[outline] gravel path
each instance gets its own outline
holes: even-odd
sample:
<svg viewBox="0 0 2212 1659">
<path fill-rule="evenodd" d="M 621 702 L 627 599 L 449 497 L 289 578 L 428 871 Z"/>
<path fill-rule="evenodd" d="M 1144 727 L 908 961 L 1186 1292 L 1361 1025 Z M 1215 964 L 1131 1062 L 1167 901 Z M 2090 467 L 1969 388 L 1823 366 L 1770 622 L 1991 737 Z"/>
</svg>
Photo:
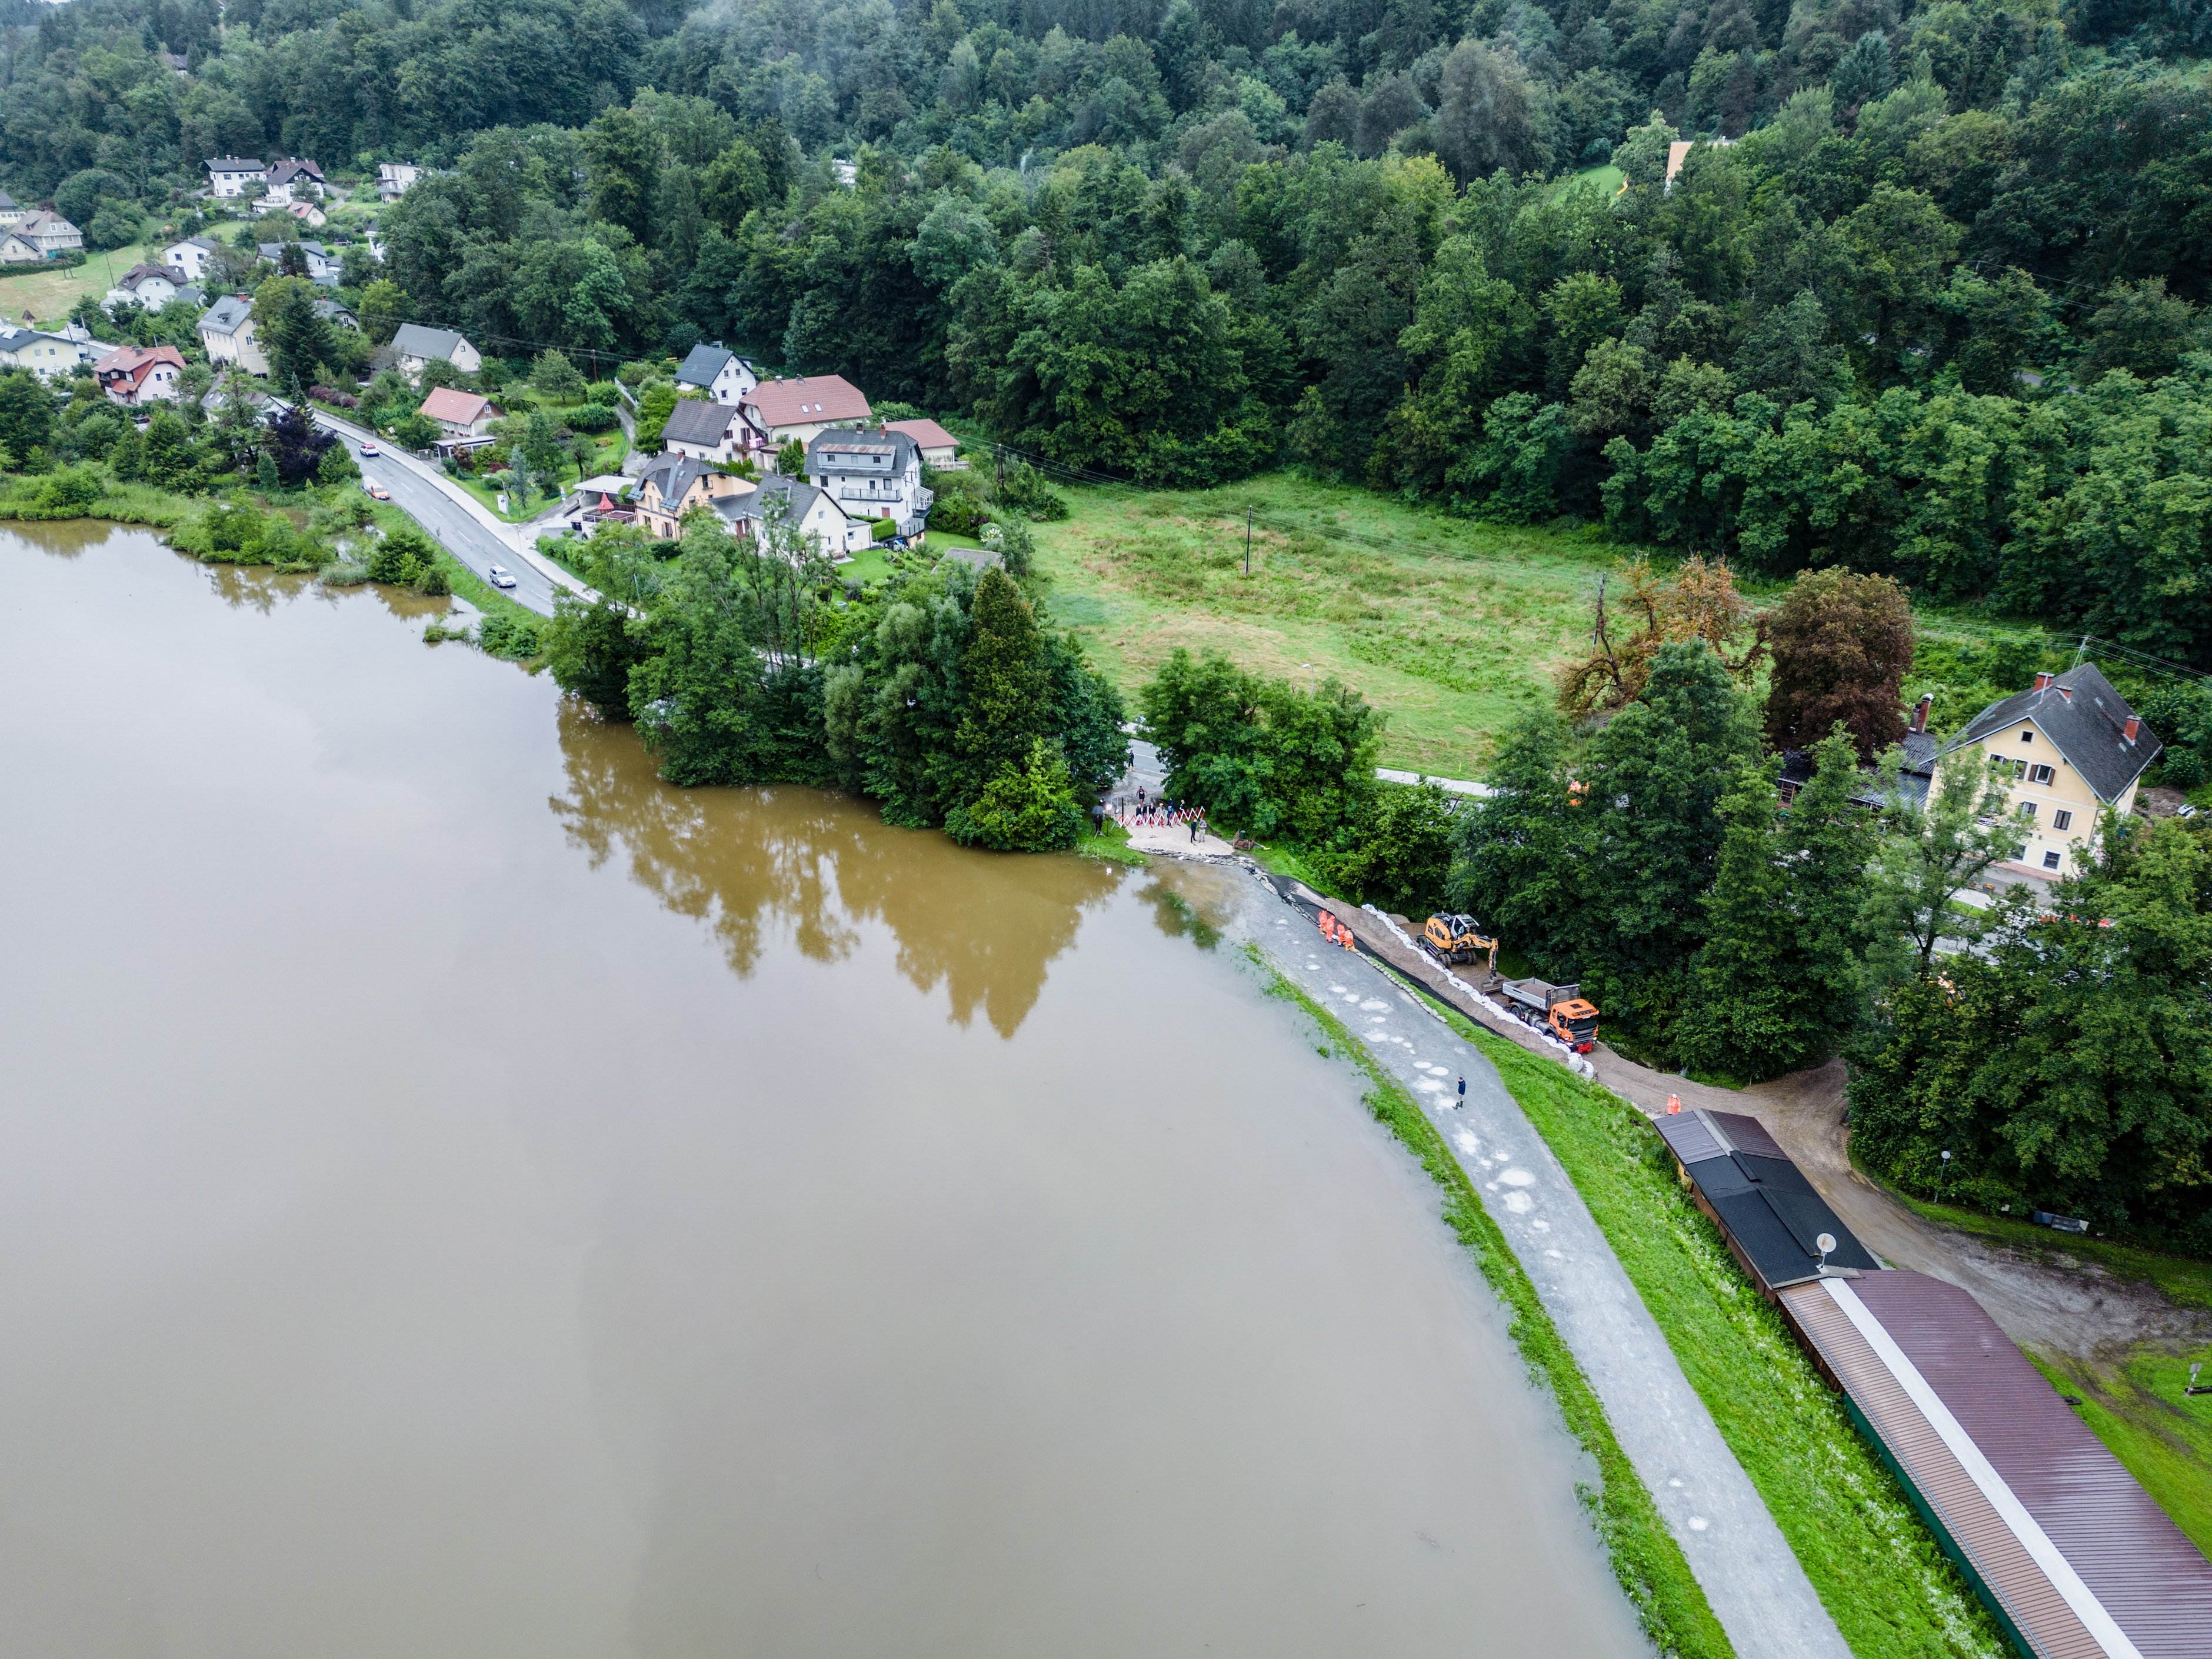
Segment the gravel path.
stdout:
<svg viewBox="0 0 2212 1659">
<path fill-rule="evenodd" d="M 1265 957 L 1340 1018 L 1434 1117 L 1501 1227 L 1606 1410 L 1618 1440 L 1644 1480 L 1738 1652 L 1749 1659 L 1850 1659 L 1849 1651 L 1796 1560 L 1573 1187 L 1486 1060 L 1363 957 L 1326 949 L 1308 920 L 1255 878 L 1245 877 L 1239 915 Z M 1452 1106 L 1459 1076 L 1468 1082 L 1465 1108 Z"/>
</svg>

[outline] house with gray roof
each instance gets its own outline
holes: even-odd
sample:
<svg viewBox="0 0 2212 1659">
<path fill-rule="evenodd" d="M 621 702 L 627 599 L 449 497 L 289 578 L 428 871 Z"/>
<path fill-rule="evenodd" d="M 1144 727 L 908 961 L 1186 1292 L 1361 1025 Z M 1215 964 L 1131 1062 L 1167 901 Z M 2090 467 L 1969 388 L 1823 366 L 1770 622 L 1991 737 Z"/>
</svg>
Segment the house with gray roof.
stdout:
<svg viewBox="0 0 2212 1659">
<path fill-rule="evenodd" d="M 2007 867 L 2045 879 L 2078 873 L 2094 857 L 2101 817 L 2106 811 L 2124 814 L 2133 810 L 2142 775 L 2162 753 L 2162 742 L 2093 664 L 2083 663 L 2062 673 L 2038 672 L 2030 689 L 1989 705 L 1944 745 L 1936 761 L 1936 775 L 1958 764 L 1994 769 L 2006 792 L 2005 814 L 2014 821 L 2025 845 L 2021 858 Z"/>
<path fill-rule="evenodd" d="M 391 343 L 398 372 L 412 384 L 418 384 L 424 367 L 432 360 L 448 362 L 465 373 L 474 374 L 482 368 L 482 356 L 459 332 L 410 323 L 400 325 Z"/>
<path fill-rule="evenodd" d="M 891 519 L 902 537 L 921 533 L 934 494 L 922 486 L 921 451 L 912 436 L 879 427 L 872 430 L 829 429 L 817 433 L 805 447 L 805 476 L 810 484 L 830 494 L 848 516 L 866 520 Z"/>
<path fill-rule="evenodd" d="M 728 465 L 765 448 L 766 441 L 743 410 L 735 406 L 684 397 L 678 399 L 663 429 L 662 441 L 665 452 L 707 462 Z"/>
<path fill-rule="evenodd" d="M 343 263 L 326 246 L 319 241 L 302 240 L 292 245 L 298 247 L 307 276 L 319 285 L 334 287 L 340 283 Z M 275 241 L 258 244 L 258 254 L 262 260 L 281 268 L 287 242 Z"/>
<path fill-rule="evenodd" d="M 234 362 L 250 374 L 265 377 L 270 372 L 270 362 L 258 342 L 250 298 L 234 294 L 219 298 L 201 317 L 198 329 L 210 362 L 216 366 Z"/>
<path fill-rule="evenodd" d="M 763 477 L 755 490 L 713 503 L 716 511 L 730 524 L 733 532 L 745 538 L 765 538 L 771 514 L 781 514 L 827 560 L 842 562 L 871 545 L 873 532 L 869 520 L 850 517 L 828 493 L 794 477 L 772 473 Z"/>
<path fill-rule="evenodd" d="M 220 198 L 233 198 L 244 196 L 251 186 L 264 184 L 267 175 L 266 165 L 260 159 L 223 156 L 210 159 L 204 164 L 210 175 L 211 195 Z"/>
<path fill-rule="evenodd" d="M 735 406 L 760 378 L 750 362 L 733 353 L 717 342 L 694 346 L 676 374 L 678 388 L 699 391 L 709 402 Z"/>
</svg>

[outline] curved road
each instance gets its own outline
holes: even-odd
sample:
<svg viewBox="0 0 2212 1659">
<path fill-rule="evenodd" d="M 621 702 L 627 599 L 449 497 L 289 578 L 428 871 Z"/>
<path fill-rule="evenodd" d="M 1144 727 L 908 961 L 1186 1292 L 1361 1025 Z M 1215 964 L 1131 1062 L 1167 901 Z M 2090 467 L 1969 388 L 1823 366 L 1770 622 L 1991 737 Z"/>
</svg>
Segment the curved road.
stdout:
<svg viewBox="0 0 2212 1659">
<path fill-rule="evenodd" d="M 479 576 L 488 580 L 491 566 L 501 566 L 516 583 L 506 591 L 509 596 L 532 611 L 549 617 L 553 611 L 556 585 L 539 566 L 519 556 L 514 545 L 492 531 L 439 486 L 424 478 L 404 460 L 383 450 L 374 457 L 362 455 L 362 441 L 346 431 L 338 434 L 361 467 L 364 478 L 389 490 L 392 502 L 417 521 L 426 532 Z"/>
</svg>

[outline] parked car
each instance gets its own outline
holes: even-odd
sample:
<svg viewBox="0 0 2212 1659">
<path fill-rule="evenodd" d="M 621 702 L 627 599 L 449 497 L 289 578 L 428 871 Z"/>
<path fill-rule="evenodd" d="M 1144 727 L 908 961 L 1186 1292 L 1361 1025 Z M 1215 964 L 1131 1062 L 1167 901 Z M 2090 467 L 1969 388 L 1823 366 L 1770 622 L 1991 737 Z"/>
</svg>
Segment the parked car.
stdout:
<svg viewBox="0 0 2212 1659">
<path fill-rule="evenodd" d="M 380 452 L 377 445 L 374 442 L 363 441 L 360 447 L 360 453 L 364 458 L 374 458 L 380 455 Z"/>
<path fill-rule="evenodd" d="M 517 585 L 515 577 L 502 566 L 495 564 L 489 567 L 487 573 L 488 579 L 495 586 L 502 588 L 514 588 Z"/>
</svg>

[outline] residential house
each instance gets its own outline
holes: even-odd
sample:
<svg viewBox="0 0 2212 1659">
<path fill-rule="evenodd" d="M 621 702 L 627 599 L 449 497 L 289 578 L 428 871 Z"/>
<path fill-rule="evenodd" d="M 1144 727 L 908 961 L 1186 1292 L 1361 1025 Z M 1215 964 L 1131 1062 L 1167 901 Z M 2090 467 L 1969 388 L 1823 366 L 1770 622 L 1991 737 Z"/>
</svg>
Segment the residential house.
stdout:
<svg viewBox="0 0 2212 1659">
<path fill-rule="evenodd" d="M 0 191 L 0 229 L 13 228 L 30 210 L 19 204 L 7 191 Z"/>
<path fill-rule="evenodd" d="M 424 169 L 416 165 L 385 162 L 378 165 L 377 189 L 380 200 L 387 203 L 398 200 L 407 190 L 424 176 Z"/>
<path fill-rule="evenodd" d="M 0 325 L 0 368 L 28 369 L 44 381 L 75 377 L 85 356 L 77 341 L 68 337 L 17 326 Z"/>
<path fill-rule="evenodd" d="M 159 62 L 179 76 L 190 76 L 190 65 L 187 58 L 183 55 L 165 52 L 155 54 Z"/>
<path fill-rule="evenodd" d="M 219 298 L 202 316 L 198 328 L 210 365 L 236 362 L 245 372 L 264 377 L 270 373 L 270 362 L 258 343 L 250 299 L 240 294 Z"/>
<path fill-rule="evenodd" d="M 868 520 L 849 517 L 830 495 L 801 480 L 780 474 L 769 474 L 747 493 L 716 500 L 713 505 L 737 534 L 749 538 L 763 538 L 769 513 L 781 511 L 789 521 L 822 555 L 836 563 L 870 546 L 873 532 Z"/>
<path fill-rule="evenodd" d="M 438 425 L 447 437 L 482 437 L 489 435 L 492 422 L 501 417 L 501 411 L 483 396 L 451 387 L 435 387 L 426 398 L 417 411 Z"/>
<path fill-rule="evenodd" d="M 9 237 L 29 243 L 43 259 L 55 259 L 68 252 L 82 251 L 82 234 L 77 227 L 55 212 L 40 210 L 27 214 L 10 228 Z"/>
<path fill-rule="evenodd" d="M 473 374 L 482 368 L 482 357 L 477 349 L 459 332 L 410 323 L 400 325 L 392 342 L 397 368 L 412 384 L 418 384 L 426 363 L 434 360 L 449 362 L 464 373 Z"/>
<path fill-rule="evenodd" d="M 203 285 L 207 279 L 209 264 L 218 251 L 216 243 L 206 236 L 194 236 L 170 245 L 162 251 L 161 263 L 178 274 L 179 281 Z"/>
<path fill-rule="evenodd" d="M 952 434 L 934 420 L 921 419 L 885 422 L 884 431 L 903 434 L 914 441 L 925 465 L 935 470 L 946 470 L 965 465 L 957 459 L 957 441 Z"/>
<path fill-rule="evenodd" d="M 865 395 L 840 376 L 827 375 L 760 381 L 740 397 L 739 404 L 767 440 L 771 450 L 794 440 L 805 445 L 826 428 L 861 425 L 871 418 L 872 411 Z"/>
<path fill-rule="evenodd" d="M 34 242 L 9 230 L 0 234 L 0 265 L 27 265 L 44 263 L 46 257 Z"/>
<path fill-rule="evenodd" d="M 360 326 L 356 314 L 337 300 L 320 298 L 313 301 L 313 309 L 315 315 L 335 327 L 358 332 Z"/>
<path fill-rule="evenodd" d="M 2162 743 L 2094 665 L 2085 663 L 2060 674 L 2037 673 L 2031 689 L 1988 706 L 1942 747 L 1936 772 L 1954 765 L 1984 766 L 1995 761 L 2009 775 L 2005 810 L 2027 842 L 2021 860 L 2006 867 L 2048 878 L 2078 873 L 2094 854 L 2102 811 L 2126 813 L 2134 805 L 2141 776 L 2162 751 Z"/>
<path fill-rule="evenodd" d="M 881 428 L 872 431 L 829 430 L 817 434 L 807 446 L 804 473 L 809 484 L 829 494 L 848 516 L 864 520 L 892 520 L 900 536 L 921 534 L 933 496 L 921 483 L 921 454 L 912 436 Z"/>
<path fill-rule="evenodd" d="M 733 354 L 717 343 L 694 346 L 676 374 L 678 388 L 695 390 L 714 403 L 734 406 L 759 381 L 757 372 L 748 360 Z"/>
<path fill-rule="evenodd" d="M 1914 805 L 1924 804 L 1931 786 L 1939 749 L 1938 739 L 1926 730 L 1934 697 L 1924 694 L 1915 708 L 1901 744 L 1901 763 L 1893 787 L 1885 782 L 1879 766 L 1862 765 L 1860 787 L 1851 799 L 1858 805 L 1881 811 L 1900 804 Z M 1808 750 L 1784 750 L 1778 783 L 1778 799 L 1785 808 L 1812 778 L 1816 769 L 1814 754 Z"/>
<path fill-rule="evenodd" d="M 327 216 L 312 202 L 295 202 L 283 210 L 298 223 L 310 228 L 319 228 L 327 223 Z"/>
<path fill-rule="evenodd" d="M 266 205 L 286 206 L 296 203 L 321 200 L 326 192 L 322 172 L 313 160 L 285 159 L 271 164 L 265 172 L 266 193 L 264 199 Z"/>
<path fill-rule="evenodd" d="M 111 402 L 132 408 L 156 401 L 174 402 L 181 393 L 180 379 L 185 366 L 180 352 L 168 344 L 148 347 L 128 344 L 97 359 L 93 366 L 95 379 Z"/>
<path fill-rule="evenodd" d="M 111 307 L 125 304 L 135 304 L 149 310 L 157 310 L 176 297 L 180 288 L 186 285 L 179 274 L 164 266 L 142 264 L 132 266 L 106 295 L 102 306 Z"/>
<path fill-rule="evenodd" d="M 720 504 L 732 497 L 757 493 L 757 486 L 750 481 L 714 470 L 699 461 L 685 456 L 663 456 L 649 465 L 638 481 L 635 505 L 637 520 L 653 538 L 672 539 L 679 533 L 682 515 L 696 506 Z"/>
<path fill-rule="evenodd" d="M 307 277 L 319 286 L 337 286 L 341 279 L 342 262 L 322 242 L 305 240 L 289 244 L 280 241 L 258 244 L 258 252 L 261 259 L 273 265 L 281 265 L 287 246 L 298 248 Z"/>
<path fill-rule="evenodd" d="M 729 465 L 759 451 L 766 442 L 741 409 L 693 398 L 679 398 L 668 418 L 662 434 L 664 452 L 714 464 Z"/>
<path fill-rule="evenodd" d="M 268 171 L 260 159 L 225 156 L 211 159 L 204 164 L 210 179 L 210 193 L 217 198 L 235 198 L 246 195 L 250 187 L 265 184 Z"/>
</svg>

